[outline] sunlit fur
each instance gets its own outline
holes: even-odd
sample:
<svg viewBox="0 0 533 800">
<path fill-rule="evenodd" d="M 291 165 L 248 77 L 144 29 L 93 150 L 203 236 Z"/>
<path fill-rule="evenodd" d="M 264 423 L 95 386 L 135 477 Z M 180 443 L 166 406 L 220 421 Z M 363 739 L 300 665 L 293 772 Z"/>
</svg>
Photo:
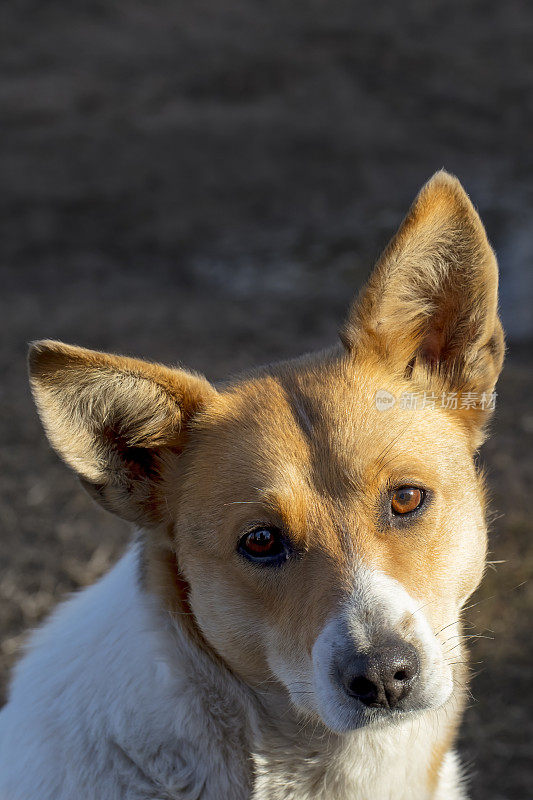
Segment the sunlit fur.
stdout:
<svg viewBox="0 0 533 800">
<path fill-rule="evenodd" d="M 0 800 L 137 800 L 161 797 L 214 800 L 458 800 L 465 797 L 453 745 L 468 680 L 459 613 L 483 574 L 486 542 L 483 484 L 472 461 L 491 413 L 484 407 L 448 409 L 440 407 L 377 409 L 376 393 L 487 393 L 492 392 L 503 360 L 503 339 L 497 315 L 497 266 L 479 218 L 457 180 L 440 172 L 425 186 L 354 306 L 341 332 L 342 346 L 262 369 L 218 390 L 194 374 L 52 342 L 35 344 L 30 355 L 31 381 L 36 403 L 51 443 L 104 507 L 141 526 L 134 545 L 106 578 L 66 603 L 30 641 L 29 651 L 16 670 L 7 707 L 0 713 Z M 350 647 L 360 653 L 391 633 L 416 646 L 421 668 L 415 689 L 396 711 L 369 709 L 345 695 L 335 680 L 335 655 Z M 242 535 L 256 524 L 280 528 L 291 543 L 291 557 L 280 567 L 262 567 L 245 560 L 237 549 Z M 391 489 L 409 484 L 426 488 L 427 507 L 409 522 L 394 525 L 384 512 Z"/>
</svg>

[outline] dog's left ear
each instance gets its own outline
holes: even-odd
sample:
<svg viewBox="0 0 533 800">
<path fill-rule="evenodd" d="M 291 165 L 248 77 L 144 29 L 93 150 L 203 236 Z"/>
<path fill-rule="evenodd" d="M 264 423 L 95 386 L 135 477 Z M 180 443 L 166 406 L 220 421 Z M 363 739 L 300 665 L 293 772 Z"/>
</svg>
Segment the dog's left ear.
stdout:
<svg viewBox="0 0 533 800">
<path fill-rule="evenodd" d="M 396 372 L 412 378 L 414 384 L 419 383 L 440 392 L 445 391 L 469 396 L 471 400 L 462 416 L 473 436 L 475 447 L 481 442 L 481 432 L 490 410 L 487 398 L 493 391 L 503 362 L 504 338 L 497 311 L 498 272 L 496 259 L 478 215 L 458 179 L 444 172 L 438 172 L 422 189 L 397 233 L 383 253 L 366 286 L 352 308 L 341 333 L 341 338 L 346 348 L 351 351 L 372 350 Z"/>
<path fill-rule="evenodd" d="M 178 457 L 185 446 L 193 417 L 218 393 L 203 377 L 178 369 L 173 369 L 135 359 L 92 351 L 52 341 L 42 341 L 31 345 L 29 357 L 30 380 L 34 399 L 50 443 L 67 464 L 77 473 L 83 485 L 96 500 L 108 510 L 127 520 L 149 527 L 157 526 L 167 521 L 167 506 L 164 482 L 165 463 Z"/>
</svg>

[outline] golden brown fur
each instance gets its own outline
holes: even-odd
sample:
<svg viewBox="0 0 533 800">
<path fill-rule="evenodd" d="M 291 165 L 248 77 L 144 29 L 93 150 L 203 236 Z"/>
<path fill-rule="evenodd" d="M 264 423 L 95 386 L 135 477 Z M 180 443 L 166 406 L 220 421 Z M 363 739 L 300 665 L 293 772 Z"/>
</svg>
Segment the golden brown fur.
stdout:
<svg viewBox="0 0 533 800">
<path fill-rule="evenodd" d="M 49 342 L 35 344 L 29 359 L 33 392 L 51 443 L 105 507 L 154 531 L 146 548 L 148 580 L 175 614 L 193 612 L 187 623 L 191 632 L 249 686 L 259 687 L 271 673 L 273 652 L 303 665 L 328 618 L 350 593 L 354 559 L 398 581 L 426 610 L 434 635 L 453 621 L 482 576 L 485 556 L 484 494 L 472 458 L 483 437 L 490 410 L 480 406 L 461 408 L 460 398 L 467 392 L 492 393 L 503 360 L 503 335 L 497 315 L 497 265 L 479 218 L 457 179 L 439 172 L 423 189 L 350 312 L 341 334 L 343 346 L 259 371 L 218 392 L 205 379 L 187 372 Z M 272 524 L 287 532 L 301 557 L 281 570 L 259 572 L 235 552 L 240 537 L 253 523 Z M 426 513 L 409 529 L 393 531 L 380 509 L 389 488 L 407 483 L 427 487 L 432 499 Z M 459 407 L 377 410 L 374 396 L 383 389 L 398 398 L 402 392 L 458 393 Z M 428 783 L 436 788 L 440 766 L 452 740 L 457 720 L 454 715 L 434 747 L 434 758 L 427 768 Z M 174 580 L 178 570 L 186 578 L 187 606 L 183 601 L 184 583 Z M 467 539 L 459 521 L 469 519 Z"/>
</svg>

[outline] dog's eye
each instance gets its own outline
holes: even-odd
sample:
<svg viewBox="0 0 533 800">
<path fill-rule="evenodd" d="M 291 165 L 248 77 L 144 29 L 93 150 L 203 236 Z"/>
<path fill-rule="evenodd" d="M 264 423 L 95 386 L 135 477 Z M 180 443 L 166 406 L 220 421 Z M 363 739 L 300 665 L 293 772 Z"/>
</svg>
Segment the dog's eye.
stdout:
<svg viewBox="0 0 533 800">
<path fill-rule="evenodd" d="M 412 513 L 421 507 L 424 502 L 425 494 L 423 490 L 419 488 L 411 486 L 404 486 L 395 490 L 391 498 L 391 507 L 394 515 L 404 515 Z"/>
<path fill-rule="evenodd" d="M 238 552 L 250 560 L 256 562 L 263 564 L 281 564 L 286 560 L 289 554 L 289 549 L 288 544 L 279 529 L 273 526 L 261 526 L 244 535 L 241 539 L 238 546 Z"/>
</svg>

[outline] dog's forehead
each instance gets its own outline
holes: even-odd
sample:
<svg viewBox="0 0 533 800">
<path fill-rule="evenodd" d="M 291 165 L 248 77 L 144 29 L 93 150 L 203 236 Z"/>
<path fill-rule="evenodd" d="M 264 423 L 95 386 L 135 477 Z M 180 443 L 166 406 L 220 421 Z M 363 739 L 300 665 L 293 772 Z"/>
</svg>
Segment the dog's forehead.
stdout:
<svg viewBox="0 0 533 800">
<path fill-rule="evenodd" d="M 248 473 L 265 486 L 270 482 L 297 487 L 309 487 L 321 494 L 336 494 L 346 485 L 353 486 L 379 463 L 404 457 L 415 470 L 418 462 L 439 461 L 438 441 L 446 442 L 446 453 L 453 451 L 453 437 L 458 438 L 453 425 L 439 414 L 438 426 L 432 409 L 417 410 L 397 401 L 403 386 L 393 386 L 385 373 L 340 358 L 329 360 L 285 366 L 237 385 L 222 394 L 212 412 L 206 418 L 209 446 L 219 453 L 224 464 L 238 473 Z M 394 406 L 383 405 L 380 398 L 395 397 Z M 428 443 L 431 443 L 432 453 L 428 460 Z"/>
</svg>

